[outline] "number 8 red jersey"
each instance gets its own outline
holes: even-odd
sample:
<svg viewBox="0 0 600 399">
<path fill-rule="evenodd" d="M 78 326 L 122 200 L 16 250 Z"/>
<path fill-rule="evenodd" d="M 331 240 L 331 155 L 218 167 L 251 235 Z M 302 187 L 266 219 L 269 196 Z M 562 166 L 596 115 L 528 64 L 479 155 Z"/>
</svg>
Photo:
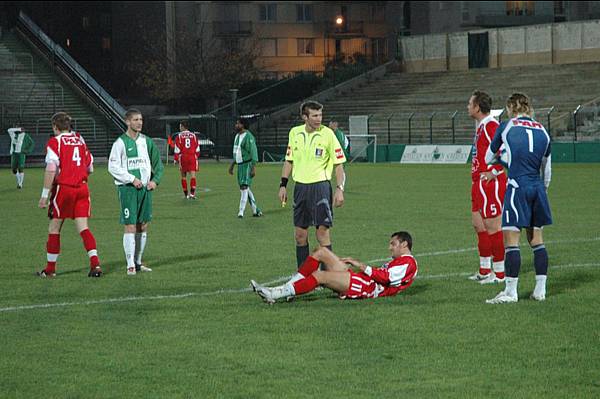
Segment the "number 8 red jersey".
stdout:
<svg viewBox="0 0 600 399">
<path fill-rule="evenodd" d="M 188 131 L 183 131 L 177 135 L 175 142 L 175 153 L 180 154 L 185 157 L 192 157 L 196 158 L 199 154 L 200 150 L 198 142 L 196 135 L 192 132 Z"/>
<path fill-rule="evenodd" d="M 77 133 L 71 132 L 69 133 L 62 133 L 49 139 L 47 146 L 47 152 L 45 160 L 47 164 L 54 163 L 57 167 L 57 173 L 54 184 L 71 186 L 76 187 L 86 183 L 93 162 L 93 158 L 83 138 Z"/>
</svg>

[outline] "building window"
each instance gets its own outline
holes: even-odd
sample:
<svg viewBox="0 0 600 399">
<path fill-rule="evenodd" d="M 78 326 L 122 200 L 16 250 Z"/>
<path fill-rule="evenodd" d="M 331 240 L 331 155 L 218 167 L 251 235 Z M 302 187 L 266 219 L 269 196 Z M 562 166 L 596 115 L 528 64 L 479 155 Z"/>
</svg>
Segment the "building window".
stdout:
<svg viewBox="0 0 600 399">
<path fill-rule="evenodd" d="M 111 19 L 111 15 L 107 13 L 102 13 L 100 16 L 100 23 L 102 28 L 106 30 L 110 30 L 112 28 Z"/>
<path fill-rule="evenodd" d="M 384 2 L 373 2 L 369 4 L 369 14 L 370 22 L 384 22 L 385 20 L 385 6 Z"/>
<path fill-rule="evenodd" d="M 195 23 L 199 24 L 200 23 L 202 22 L 202 4 L 199 3 L 195 3 L 194 6 L 194 11 Z"/>
<path fill-rule="evenodd" d="M 230 54 L 232 54 L 238 51 L 239 51 L 239 40 L 236 38 L 224 38 L 226 39 L 222 39 L 222 46 L 224 50 Z"/>
<path fill-rule="evenodd" d="M 273 57 L 277 56 L 277 39 L 262 39 L 261 42 L 261 55 L 267 57 Z"/>
<path fill-rule="evenodd" d="M 307 22 L 312 21 L 312 5 L 304 4 L 299 4 L 301 5 L 297 5 L 297 21 L 300 22 Z"/>
<path fill-rule="evenodd" d="M 277 9 L 276 4 L 260 4 L 259 7 L 259 20 L 264 22 L 269 21 L 276 21 L 276 19 Z"/>
<path fill-rule="evenodd" d="M 297 39 L 297 43 L 298 53 L 299 56 L 308 55 L 314 55 L 314 39 L 310 38 L 299 38 L 301 39 Z"/>
<path fill-rule="evenodd" d="M 107 37 L 103 37 L 101 43 L 101 47 L 102 49 L 107 51 L 111 49 L 111 39 Z"/>
<path fill-rule="evenodd" d="M 82 16 L 82 28 L 84 29 L 88 29 L 90 26 L 90 18 L 88 16 L 84 16 L 83 18 Z"/>
<path fill-rule="evenodd" d="M 531 16 L 535 14 L 535 1 L 506 1 L 506 14 L 509 16 Z"/>
</svg>

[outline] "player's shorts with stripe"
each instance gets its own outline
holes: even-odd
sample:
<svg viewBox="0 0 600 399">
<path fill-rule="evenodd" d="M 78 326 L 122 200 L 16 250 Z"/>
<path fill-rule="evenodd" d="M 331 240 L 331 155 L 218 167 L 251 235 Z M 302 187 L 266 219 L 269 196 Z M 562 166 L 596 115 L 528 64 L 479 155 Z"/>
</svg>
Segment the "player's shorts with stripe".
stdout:
<svg viewBox="0 0 600 399">
<path fill-rule="evenodd" d="M 11 169 L 13 170 L 17 169 L 22 170 L 24 169 L 25 163 L 26 155 L 22 153 L 15 153 L 11 154 Z"/>
<path fill-rule="evenodd" d="M 48 215 L 49 219 L 63 219 L 86 218 L 91 217 L 91 206 L 88 185 L 84 184 L 76 187 L 64 185 L 57 185 L 53 187 L 49 202 Z"/>
<path fill-rule="evenodd" d="M 239 186 L 246 186 L 250 187 L 253 179 L 251 175 L 252 166 L 252 162 L 248 161 L 249 162 L 239 163 L 237 165 L 237 178 Z"/>
<path fill-rule="evenodd" d="M 520 183 L 511 179 L 508 185 L 504 201 L 504 207 L 502 221 L 502 228 L 508 230 L 516 228 L 535 227 L 540 227 L 552 224 L 552 218 L 549 203 L 544 185 L 539 179 L 527 182 L 521 181 Z"/>
<path fill-rule="evenodd" d="M 471 194 L 472 212 L 479 212 L 484 219 L 495 218 L 501 215 L 504 196 L 506 191 L 507 179 L 506 174 L 502 173 L 494 179 L 488 181 L 480 180 L 472 182 Z"/>
<path fill-rule="evenodd" d="M 190 172 L 197 172 L 198 170 L 198 162 L 197 158 L 195 154 L 191 154 L 193 155 L 182 155 L 180 156 L 179 167 L 180 171 L 185 173 Z"/>
<path fill-rule="evenodd" d="M 294 226 L 305 228 L 312 226 L 324 226 L 331 227 L 333 224 L 333 213 L 331 205 L 332 201 L 332 190 L 329 181 L 320 182 L 309 184 L 296 183 L 294 190 Z"/>
<path fill-rule="evenodd" d="M 120 223 L 126 225 L 142 223 L 149 223 L 152 219 L 152 191 L 148 191 L 145 187 L 138 189 L 129 183 L 128 185 L 121 185 L 117 187 L 121 210 L 120 215 Z"/>
<path fill-rule="evenodd" d="M 339 297 L 350 299 L 372 298 L 376 297 L 378 292 L 383 291 L 380 286 L 378 290 L 378 285 L 368 274 L 362 273 L 349 272 L 350 274 L 350 282 L 349 289 L 342 295 Z"/>
</svg>

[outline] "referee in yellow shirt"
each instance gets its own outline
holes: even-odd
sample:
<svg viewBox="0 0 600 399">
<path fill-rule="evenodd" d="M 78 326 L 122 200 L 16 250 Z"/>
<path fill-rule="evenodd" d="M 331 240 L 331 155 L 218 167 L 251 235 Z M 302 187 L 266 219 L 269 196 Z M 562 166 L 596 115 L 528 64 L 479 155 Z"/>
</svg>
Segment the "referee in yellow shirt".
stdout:
<svg viewBox="0 0 600 399">
<path fill-rule="evenodd" d="M 343 164 L 346 160 L 343 150 L 333 131 L 329 128 L 321 124 L 323 106 L 315 101 L 306 101 L 301 106 L 301 116 L 305 124 L 294 127 L 290 130 L 286 155 L 283 167 L 279 193 L 279 198 L 283 205 L 287 200 L 287 185 L 290 174 L 295 182 L 294 197 L 294 219 L 297 263 L 298 268 L 309 255 L 308 230 L 310 226 L 316 226 L 316 238 L 320 245 L 331 249 L 331 242 L 329 230 L 333 223 L 332 196 L 334 207 L 341 207 L 344 202 L 344 193 L 345 175 Z M 337 185 L 333 196 L 330 182 L 334 168 L 336 177 Z"/>
</svg>

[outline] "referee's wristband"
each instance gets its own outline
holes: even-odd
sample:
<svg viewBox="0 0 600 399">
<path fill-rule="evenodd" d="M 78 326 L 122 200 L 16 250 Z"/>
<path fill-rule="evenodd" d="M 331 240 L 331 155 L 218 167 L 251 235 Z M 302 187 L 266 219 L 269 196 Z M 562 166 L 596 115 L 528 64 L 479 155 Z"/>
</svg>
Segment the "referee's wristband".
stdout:
<svg viewBox="0 0 600 399">
<path fill-rule="evenodd" d="M 290 179 L 283 177 L 281 178 L 280 187 L 287 187 L 288 181 Z"/>
<path fill-rule="evenodd" d="M 341 185 L 337 185 L 336 188 L 340 189 L 343 193 L 344 191 L 344 187 Z"/>
<path fill-rule="evenodd" d="M 41 197 L 44 198 L 48 198 L 49 193 L 49 189 L 45 188 L 42 189 Z"/>
</svg>

